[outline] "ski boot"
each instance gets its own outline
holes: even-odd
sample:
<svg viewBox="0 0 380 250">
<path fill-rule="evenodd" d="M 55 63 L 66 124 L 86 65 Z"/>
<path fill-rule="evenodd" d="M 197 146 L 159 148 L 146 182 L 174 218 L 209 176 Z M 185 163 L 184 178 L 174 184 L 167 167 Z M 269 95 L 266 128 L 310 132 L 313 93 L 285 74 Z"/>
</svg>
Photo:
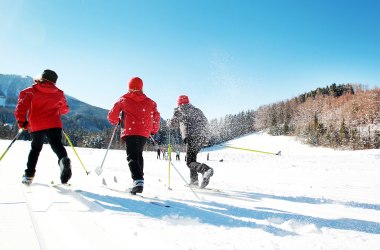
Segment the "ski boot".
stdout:
<svg viewBox="0 0 380 250">
<path fill-rule="evenodd" d="M 210 179 L 214 172 L 212 168 L 208 169 L 204 174 L 203 172 L 203 178 L 200 188 L 205 188 L 209 183 Z"/>
<path fill-rule="evenodd" d="M 33 180 L 34 177 L 32 176 L 33 177 L 29 177 L 24 174 L 22 178 L 22 183 L 26 185 L 28 185 L 32 184 Z"/>
<path fill-rule="evenodd" d="M 190 182 L 189 186 L 192 187 L 197 187 L 198 188 L 199 187 L 199 183 L 198 179 L 191 179 Z"/>
<path fill-rule="evenodd" d="M 61 169 L 61 177 L 60 175 L 61 183 L 63 184 L 67 184 L 72 175 L 71 166 L 71 161 L 68 157 L 64 157 L 59 161 L 59 165 Z"/>
<path fill-rule="evenodd" d="M 129 191 L 132 195 L 136 195 L 136 193 L 141 193 L 143 192 L 144 180 L 136 180 L 133 182 L 133 186 Z"/>
</svg>

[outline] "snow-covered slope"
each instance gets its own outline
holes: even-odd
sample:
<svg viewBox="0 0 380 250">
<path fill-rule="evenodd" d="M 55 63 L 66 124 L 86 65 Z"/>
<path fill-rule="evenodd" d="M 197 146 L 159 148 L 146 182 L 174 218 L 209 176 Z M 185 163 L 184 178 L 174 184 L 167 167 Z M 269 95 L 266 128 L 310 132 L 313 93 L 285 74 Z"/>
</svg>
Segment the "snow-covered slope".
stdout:
<svg viewBox="0 0 380 250">
<path fill-rule="evenodd" d="M 112 150 L 108 153 L 102 176 L 97 176 L 93 170 L 101 164 L 105 150 L 77 148 L 80 157 L 91 174 L 87 176 L 71 148 L 67 148 L 73 163 L 72 187 L 51 187 L 51 181 L 59 182 L 59 170 L 56 157 L 47 144 L 41 154 L 34 183 L 28 189 L 20 183 L 29 150 L 29 142 L 17 141 L 0 163 L 0 249 L 209 249 L 379 249 L 380 243 L 380 150 L 356 151 L 335 151 L 330 149 L 314 148 L 303 145 L 289 137 L 273 137 L 263 134 L 255 134 L 226 143 L 231 146 L 271 152 L 283 151 L 281 156 L 257 153 L 223 147 L 210 148 L 201 153 L 198 160 L 214 168 L 215 172 L 208 187 L 213 190 L 194 190 L 195 194 L 186 186 L 180 174 L 188 181 L 189 172 L 181 155 L 181 161 L 174 161 L 169 173 L 168 161 L 156 159 L 155 152 L 145 152 L 145 178 L 144 199 L 101 187 L 103 177 L 112 188 L 124 190 L 129 186 L 131 181 L 124 150 Z M 6 149 L 10 141 L 0 141 L 0 154 Z M 112 183 L 115 176 L 119 183 Z M 206 161 L 207 152 L 211 160 Z"/>
</svg>

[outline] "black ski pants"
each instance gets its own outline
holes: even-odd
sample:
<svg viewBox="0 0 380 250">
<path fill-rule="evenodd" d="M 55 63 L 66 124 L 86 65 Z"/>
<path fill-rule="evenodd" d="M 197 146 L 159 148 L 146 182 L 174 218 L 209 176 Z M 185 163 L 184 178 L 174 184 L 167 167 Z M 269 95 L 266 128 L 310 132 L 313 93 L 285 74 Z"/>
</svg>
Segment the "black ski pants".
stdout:
<svg viewBox="0 0 380 250">
<path fill-rule="evenodd" d="M 52 128 L 50 129 L 42 130 L 30 133 L 31 139 L 32 139 L 31 144 L 31 149 L 29 153 L 27 165 L 27 169 L 25 171 L 25 175 L 31 177 L 35 176 L 37 162 L 38 162 L 39 155 L 43 147 L 44 140 L 46 135 L 46 137 L 52 149 L 57 156 L 58 157 L 58 161 L 64 157 L 67 157 L 67 152 L 62 142 L 62 128 Z"/>
<path fill-rule="evenodd" d="M 193 162 L 189 164 L 189 168 L 197 173 L 203 174 L 208 170 L 211 168 L 207 165 L 203 163 L 195 162 Z"/>
<path fill-rule="evenodd" d="M 197 169 L 192 166 L 191 163 L 196 162 L 197 162 L 197 155 L 200 151 L 202 148 L 203 138 L 188 138 L 188 140 L 186 150 L 186 163 L 190 170 L 190 178 L 191 182 L 197 181 L 198 180 L 198 176 Z"/>
<path fill-rule="evenodd" d="M 135 180 L 143 180 L 144 172 L 144 167 L 143 150 L 147 140 L 147 138 L 142 136 L 132 135 L 134 136 L 128 136 L 125 138 L 126 148 L 127 160 L 128 164 L 131 174 L 132 179 Z"/>
</svg>

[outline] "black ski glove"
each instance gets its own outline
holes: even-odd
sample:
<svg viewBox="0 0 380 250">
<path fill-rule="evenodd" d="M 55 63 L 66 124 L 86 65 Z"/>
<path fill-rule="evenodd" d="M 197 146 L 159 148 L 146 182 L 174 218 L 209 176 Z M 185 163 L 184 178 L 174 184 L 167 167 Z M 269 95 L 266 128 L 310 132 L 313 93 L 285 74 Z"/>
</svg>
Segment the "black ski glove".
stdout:
<svg viewBox="0 0 380 250">
<path fill-rule="evenodd" d="M 25 130 L 29 128 L 29 124 L 28 121 L 22 122 L 21 121 L 17 121 L 19 129 L 20 128 L 25 129 Z"/>
</svg>

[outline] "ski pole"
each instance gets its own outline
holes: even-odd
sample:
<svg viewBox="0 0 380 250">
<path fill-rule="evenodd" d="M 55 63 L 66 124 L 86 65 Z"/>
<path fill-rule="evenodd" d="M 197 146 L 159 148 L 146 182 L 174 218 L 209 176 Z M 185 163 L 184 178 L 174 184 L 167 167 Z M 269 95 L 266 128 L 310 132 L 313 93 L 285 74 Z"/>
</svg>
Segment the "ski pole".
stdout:
<svg viewBox="0 0 380 250">
<path fill-rule="evenodd" d="M 22 130 L 24 129 L 20 128 L 17 134 L 10 144 L 2 155 L 1 155 L 0 160 L 0 162 L 9 150 L 13 144 L 19 137 L 22 133 L 24 131 Z"/>
<path fill-rule="evenodd" d="M 62 130 L 68 142 L 76 155 L 81 164 L 87 175 L 89 175 L 90 172 L 86 170 L 86 169 L 83 163 L 74 147 L 70 139 L 66 133 Z"/>
<path fill-rule="evenodd" d="M 199 200 L 201 200 L 194 190 L 192 188 L 190 184 L 188 184 L 184 177 L 182 175 L 177 169 L 172 162 L 171 164 L 176 171 L 180 176 L 186 184 L 186 187 L 187 185 L 190 189 Z"/>
<path fill-rule="evenodd" d="M 170 166 L 171 164 L 171 146 L 169 142 L 168 147 L 168 153 L 167 151 L 168 155 L 168 189 L 171 190 L 170 184 L 171 176 Z"/>
<path fill-rule="evenodd" d="M 251 149 L 236 147 L 224 145 L 222 145 L 223 147 L 235 149 L 239 150 L 243 150 L 253 152 L 268 154 L 279 155 L 281 155 L 281 151 L 277 152 L 278 153 L 268 152 L 262 151 Z"/>
<path fill-rule="evenodd" d="M 103 171 L 103 165 L 105 161 L 107 155 L 113 140 L 115 134 L 118 126 L 119 126 L 120 120 L 119 121 L 119 122 L 114 128 L 109 144 L 106 151 L 105 155 L 101 164 L 101 166 L 96 168 L 95 171 L 98 174 L 96 175 L 101 175 L 101 174 Z"/>
<path fill-rule="evenodd" d="M 157 145 L 157 143 L 153 137 L 154 136 L 150 135 L 151 140 L 152 140 L 154 145 Z"/>
<path fill-rule="evenodd" d="M 171 190 L 170 184 L 171 176 L 171 168 L 170 170 L 171 162 L 171 153 L 170 136 L 170 127 L 168 124 L 168 158 L 169 156 L 168 161 L 169 161 L 168 164 L 168 189 Z"/>
</svg>

